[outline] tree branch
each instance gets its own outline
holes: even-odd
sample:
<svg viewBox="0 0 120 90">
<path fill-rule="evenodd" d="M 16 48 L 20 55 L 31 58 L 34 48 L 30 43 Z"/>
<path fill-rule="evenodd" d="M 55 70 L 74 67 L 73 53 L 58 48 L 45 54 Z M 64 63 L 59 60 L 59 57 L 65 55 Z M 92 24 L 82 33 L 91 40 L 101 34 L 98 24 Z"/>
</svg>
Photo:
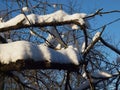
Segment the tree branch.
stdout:
<svg viewBox="0 0 120 90">
<path fill-rule="evenodd" d="M 120 55 L 120 50 L 117 49 L 113 46 L 108 43 L 101 37 L 100 36 L 100 41 L 106 46 L 112 50 Z"/>
<path fill-rule="evenodd" d="M 13 18 L 5 22 L 1 23 L 0 24 L 0 32 L 4 32 L 5 31 L 18 29 L 32 27 L 38 27 L 53 26 L 58 26 L 68 24 L 75 24 L 81 27 L 81 29 L 84 28 L 85 22 L 85 20 L 83 18 L 86 16 L 84 15 L 79 13 L 79 15 L 78 13 L 76 17 L 76 14 L 70 15 L 65 12 L 61 10 L 60 10 L 58 11 L 57 11 L 51 14 L 43 15 L 29 14 L 31 15 L 20 14 Z"/>
<path fill-rule="evenodd" d="M 28 60 L 17 60 L 16 62 L 12 62 L 8 64 L 0 64 L 0 72 L 15 71 L 23 70 L 38 69 L 51 69 L 66 70 L 78 72 L 79 70 L 79 65 L 69 64 L 65 63 L 67 64 L 63 64 L 51 62 L 52 63 L 48 62 L 43 61 L 45 60 L 41 61 L 35 61 L 30 59 Z M 85 62 L 81 62 L 80 65 L 81 65 Z"/>
<path fill-rule="evenodd" d="M 115 10 L 104 12 L 100 12 L 104 9 L 102 8 L 100 9 L 99 9 L 94 13 L 87 16 L 84 18 L 88 18 L 95 17 L 97 15 L 98 15 L 102 16 L 103 14 L 116 13 L 120 13 L 120 10 Z"/>
</svg>

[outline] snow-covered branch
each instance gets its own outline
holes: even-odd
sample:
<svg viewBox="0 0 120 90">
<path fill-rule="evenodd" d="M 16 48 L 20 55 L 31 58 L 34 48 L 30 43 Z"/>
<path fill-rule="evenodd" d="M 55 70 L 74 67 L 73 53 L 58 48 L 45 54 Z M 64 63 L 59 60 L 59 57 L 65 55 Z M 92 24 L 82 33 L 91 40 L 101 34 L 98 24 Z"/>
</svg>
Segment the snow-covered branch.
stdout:
<svg viewBox="0 0 120 90">
<path fill-rule="evenodd" d="M 92 39 L 92 41 L 84 51 L 85 52 L 83 52 L 85 56 L 90 50 L 91 49 L 92 49 L 95 44 L 99 41 L 102 34 L 105 29 L 106 26 L 104 26 L 103 25 L 102 30 L 101 32 L 96 32 L 96 33 Z M 82 46 L 83 48 L 85 47 L 83 46 Z M 83 49 L 82 48 L 82 50 L 83 50 Z"/>
<path fill-rule="evenodd" d="M 87 27 L 86 22 L 86 20 L 82 18 L 85 18 L 87 15 L 83 13 L 77 13 L 70 15 L 65 12 L 61 10 L 59 10 L 51 14 L 43 15 L 39 15 L 33 14 L 27 15 L 25 16 L 24 14 L 20 14 L 13 18 L 5 22 L 1 22 L 0 25 L 0 32 L 1 32 L 9 30 L 13 30 L 22 28 L 33 27 L 39 27 L 50 26 L 54 26 L 68 24 L 75 24 L 82 29 L 82 28 L 86 28 Z"/>
<path fill-rule="evenodd" d="M 48 68 L 59 69 L 75 69 L 75 66 L 77 69 L 79 65 L 81 60 L 81 56 L 78 52 L 77 49 L 72 46 L 68 46 L 68 48 L 59 50 L 55 50 L 47 47 L 48 46 L 40 45 L 36 45 L 26 41 L 18 41 L 14 42 L 6 44 L 0 44 L 0 61 L 1 65 L 0 67 L 2 71 L 2 68 L 5 68 L 5 66 L 12 67 L 11 71 L 12 70 L 21 69 L 25 68 L 26 69 L 44 69 Z M 10 69 L 9 67 L 7 70 Z"/>
<path fill-rule="evenodd" d="M 93 38 L 91 43 L 90 43 L 83 53 L 85 54 L 88 53 L 91 48 L 93 48 L 93 47 L 98 41 L 101 35 L 101 32 L 97 32 Z"/>
</svg>

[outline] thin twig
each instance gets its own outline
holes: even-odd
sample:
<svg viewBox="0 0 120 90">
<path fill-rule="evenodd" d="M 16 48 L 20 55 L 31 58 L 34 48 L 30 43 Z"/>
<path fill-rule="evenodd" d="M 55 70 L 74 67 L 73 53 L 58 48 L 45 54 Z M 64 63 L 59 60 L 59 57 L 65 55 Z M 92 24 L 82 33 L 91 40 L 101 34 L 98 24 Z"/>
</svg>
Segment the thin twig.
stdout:
<svg viewBox="0 0 120 90">
<path fill-rule="evenodd" d="M 120 55 L 120 50 L 119 50 L 105 41 L 102 37 L 100 37 L 100 41 L 106 46 L 112 50 Z"/>
<path fill-rule="evenodd" d="M 120 10 L 115 10 L 104 12 L 100 12 L 104 9 L 102 8 L 100 9 L 99 9 L 94 13 L 89 15 L 84 18 L 85 19 L 89 18 L 94 17 L 97 15 L 98 15 L 102 16 L 103 14 L 116 13 L 120 13 Z"/>
<path fill-rule="evenodd" d="M 83 54 L 83 55 L 87 55 L 85 54 L 89 53 L 90 49 L 92 49 L 95 44 L 99 41 L 102 34 L 105 29 L 106 26 L 105 25 L 102 29 L 102 31 L 101 31 L 99 36 L 93 41 L 90 43 L 90 44 L 85 50 Z"/>
</svg>

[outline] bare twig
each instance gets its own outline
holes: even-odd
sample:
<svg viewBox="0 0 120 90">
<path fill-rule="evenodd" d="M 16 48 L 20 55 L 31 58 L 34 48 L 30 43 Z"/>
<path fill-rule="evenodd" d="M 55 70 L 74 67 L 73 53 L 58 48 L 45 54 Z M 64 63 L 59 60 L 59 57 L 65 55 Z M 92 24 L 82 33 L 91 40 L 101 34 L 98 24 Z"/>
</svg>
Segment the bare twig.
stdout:
<svg viewBox="0 0 120 90">
<path fill-rule="evenodd" d="M 70 71 L 67 71 L 67 74 L 65 86 L 65 90 L 71 90 L 70 84 L 69 80 L 70 82 Z"/>
<path fill-rule="evenodd" d="M 87 64 L 85 64 L 84 63 L 83 68 L 85 72 L 90 86 L 90 90 L 94 90 L 94 87 L 93 80 L 90 74 L 87 69 Z"/>
<path fill-rule="evenodd" d="M 91 29 L 94 31 L 91 32 L 94 32 L 104 27 L 105 26 L 107 26 L 114 23 L 118 21 L 120 21 L 120 18 L 118 18 L 114 20 L 108 23 L 107 23 L 104 25 L 95 29 Z"/>
<path fill-rule="evenodd" d="M 100 41 L 106 46 L 112 50 L 120 55 L 120 50 L 119 50 L 105 41 L 102 37 L 100 37 Z"/>
<path fill-rule="evenodd" d="M 116 13 L 120 13 L 120 10 L 115 10 L 104 12 L 100 12 L 104 9 L 102 8 L 100 9 L 99 9 L 94 13 L 85 17 L 85 20 L 87 18 L 96 17 L 94 16 L 98 15 L 102 16 L 103 14 Z"/>
<path fill-rule="evenodd" d="M 102 7 L 101 9 L 99 9 L 94 13 L 85 17 L 85 19 L 88 18 L 95 17 L 93 16 L 100 15 L 100 11 L 104 10 L 103 9 Z"/>
</svg>

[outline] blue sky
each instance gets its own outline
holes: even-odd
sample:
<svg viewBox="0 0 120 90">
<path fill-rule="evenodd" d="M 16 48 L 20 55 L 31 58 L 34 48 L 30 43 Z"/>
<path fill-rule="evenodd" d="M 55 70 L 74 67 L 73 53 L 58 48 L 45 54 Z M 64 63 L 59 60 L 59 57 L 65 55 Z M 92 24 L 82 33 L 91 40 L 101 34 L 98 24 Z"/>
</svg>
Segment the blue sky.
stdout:
<svg viewBox="0 0 120 90">
<path fill-rule="evenodd" d="M 120 0 L 48 0 L 49 2 L 54 3 L 59 3 L 64 5 L 66 6 L 62 8 L 67 11 L 69 9 L 66 9 L 70 6 L 73 6 L 75 8 L 73 13 L 78 12 L 88 13 L 87 14 L 93 13 L 97 10 L 101 8 L 103 8 L 103 11 L 119 10 L 120 10 Z M 118 43 L 120 40 L 120 21 L 118 21 L 112 24 L 107 26 L 106 28 L 103 36 L 106 38 L 111 38 L 111 40 L 109 40 L 109 43 L 113 44 L 113 45 Z M 120 18 L 120 13 L 114 13 L 110 14 L 101 16 L 103 17 L 97 16 L 96 17 L 92 19 L 91 24 L 91 28 L 94 29 L 101 27 L 101 26 L 110 22 L 116 19 Z M 5 6 L 4 0 L 0 0 L 0 4 L 1 8 L 0 10 L 2 10 L 6 7 Z M 15 6 L 14 8 L 16 8 L 16 5 L 14 3 L 13 6 Z M 120 50 L 120 46 L 119 44 L 119 48 Z M 115 57 L 115 54 L 111 54 L 114 55 Z M 28 0 L 30 1 L 32 0 Z M 42 0 L 44 1 L 46 0 Z M 69 3 L 70 2 L 72 3 Z"/>
</svg>

